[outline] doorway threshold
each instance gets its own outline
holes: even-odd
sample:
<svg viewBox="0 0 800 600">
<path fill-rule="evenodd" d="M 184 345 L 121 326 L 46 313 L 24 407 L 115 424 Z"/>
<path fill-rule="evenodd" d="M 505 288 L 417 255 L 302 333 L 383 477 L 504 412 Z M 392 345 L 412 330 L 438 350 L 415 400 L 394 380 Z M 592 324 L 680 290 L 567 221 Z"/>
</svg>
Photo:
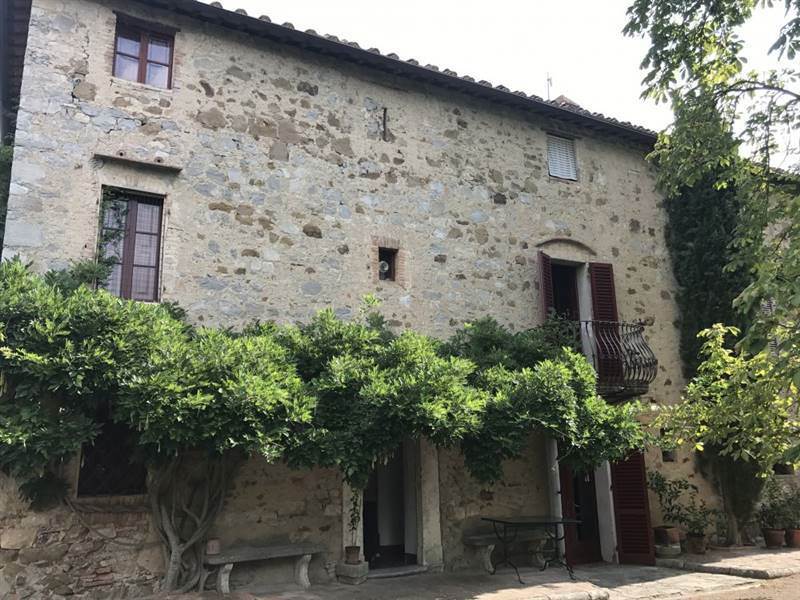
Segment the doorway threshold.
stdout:
<svg viewBox="0 0 800 600">
<path fill-rule="evenodd" d="M 428 567 L 424 565 L 401 565 L 403 566 L 392 567 L 370 570 L 367 576 L 368 579 L 378 579 L 402 577 L 425 573 L 428 569 Z"/>
</svg>

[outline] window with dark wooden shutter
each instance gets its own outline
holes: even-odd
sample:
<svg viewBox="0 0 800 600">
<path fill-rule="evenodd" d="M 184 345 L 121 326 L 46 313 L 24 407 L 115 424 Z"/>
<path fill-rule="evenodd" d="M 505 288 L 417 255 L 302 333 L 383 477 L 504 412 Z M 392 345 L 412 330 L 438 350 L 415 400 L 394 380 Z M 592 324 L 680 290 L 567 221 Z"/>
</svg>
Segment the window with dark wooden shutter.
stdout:
<svg viewBox="0 0 800 600">
<path fill-rule="evenodd" d="M 617 535 L 617 546 L 619 562 L 623 564 L 640 564 L 651 565 L 655 564 L 653 532 L 650 522 L 649 502 L 647 492 L 644 456 L 640 453 L 633 453 L 625 459 L 611 465 L 611 475 Z"/>
<path fill-rule="evenodd" d="M 101 238 L 101 254 L 112 262 L 112 270 L 105 288 L 113 294 L 124 298 L 146 301 L 158 301 L 158 296 L 162 210 L 163 198 L 110 188 L 104 190 L 104 201 Z"/>
<path fill-rule="evenodd" d="M 552 275 L 552 265 L 550 256 L 541 251 L 538 252 L 540 271 L 540 293 L 542 301 L 542 307 L 545 320 L 549 317 L 555 305 L 554 298 L 554 293 Z"/>
</svg>

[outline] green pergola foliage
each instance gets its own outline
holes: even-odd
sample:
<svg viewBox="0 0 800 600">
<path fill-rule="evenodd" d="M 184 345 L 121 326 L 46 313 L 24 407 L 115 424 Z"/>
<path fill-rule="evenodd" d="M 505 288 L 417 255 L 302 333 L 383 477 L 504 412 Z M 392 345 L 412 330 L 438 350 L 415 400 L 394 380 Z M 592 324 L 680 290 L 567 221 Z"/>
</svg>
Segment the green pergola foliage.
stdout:
<svg viewBox="0 0 800 600">
<path fill-rule="evenodd" d="M 558 439 L 565 460 L 589 467 L 643 445 L 645 438 L 635 418 L 636 405 L 610 406 L 595 394 L 595 374 L 584 357 L 566 347 L 575 341 L 572 329 L 558 319 L 536 329 L 513 333 L 489 318 L 467 325 L 445 343 L 413 331 L 390 332 L 370 299 L 358 320 L 342 321 L 329 310 L 321 311 L 306 325 L 253 324 L 241 332 L 188 326 L 173 307 L 122 300 L 84 285 L 60 285 L 72 277 L 37 276 L 16 259 L 0 265 L 0 369 L 4 383 L 0 407 L 0 466 L 20 476 L 34 476 L 75 453 L 98 432 L 97 409 L 108 402 L 111 419 L 130 425 L 145 456 L 155 462 L 190 451 L 216 455 L 235 450 L 275 460 L 284 458 L 296 466 L 337 466 L 352 485 L 364 486 L 376 462 L 387 459 L 403 439 L 423 436 L 440 446 L 462 446 L 470 471 L 481 480 L 494 481 L 502 475 L 502 461 L 519 455 L 530 432 L 537 428 Z"/>
<path fill-rule="evenodd" d="M 50 481 L 58 463 L 76 454 L 102 427 L 101 413 L 131 428 L 138 451 L 150 464 L 149 494 L 156 527 L 169 553 L 164 589 L 190 589 L 201 574 L 203 540 L 220 510 L 236 463 L 247 455 L 260 455 L 268 461 L 284 460 L 296 467 L 336 467 L 353 487 L 365 487 L 376 463 L 387 459 L 405 439 L 425 437 L 439 447 L 461 447 L 469 472 L 487 484 L 502 478 L 503 460 L 519 457 L 531 432 L 538 430 L 557 438 L 564 461 L 585 469 L 643 446 L 645 439 L 634 405 L 610 406 L 595 394 L 595 373 L 584 357 L 568 347 L 575 342 L 574 329 L 558 321 L 516 334 L 487 318 L 466 326 L 445 343 L 414 331 L 392 332 L 377 311 L 377 300 L 368 297 L 359 318 L 346 322 L 325 309 L 306 324 L 291 326 L 255 323 L 240 331 L 191 327 L 177 307 L 123 300 L 80 282 L 97 276 L 97 269 L 81 263 L 66 273 L 35 274 L 17 259 L 0 264 L 0 467 L 26 485 L 40 477 Z"/>
<path fill-rule="evenodd" d="M 3 380 L 0 401 L 0 466 L 18 476 L 34 477 L 44 472 L 48 465 L 73 455 L 83 443 L 90 441 L 97 432 L 96 414 L 102 403 L 117 398 L 131 376 L 141 368 L 142 363 L 177 336 L 183 335 L 184 325 L 172 318 L 167 310 L 159 306 L 120 301 L 104 292 L 95 292 L 84 286 L 66 292 L 34 275 L 18 260 L 0 263 L 0 374 Z"/>
</svg>

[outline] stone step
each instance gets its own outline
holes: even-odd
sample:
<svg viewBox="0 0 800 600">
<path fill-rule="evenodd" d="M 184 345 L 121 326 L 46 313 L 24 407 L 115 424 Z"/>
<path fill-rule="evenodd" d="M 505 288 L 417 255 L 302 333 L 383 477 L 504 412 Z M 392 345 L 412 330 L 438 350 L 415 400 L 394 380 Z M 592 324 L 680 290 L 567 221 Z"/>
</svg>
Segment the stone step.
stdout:
<svg viewBox="0 0 800 600">
<path fill-rule="evenodd" d="M 410 576 L 427 572 L 428 568 L 424 565 L 404 565 L 402 566 L 370 570 L 367 576 L 368 579 L 378 579 L 400 577 Z"/>
</svg>

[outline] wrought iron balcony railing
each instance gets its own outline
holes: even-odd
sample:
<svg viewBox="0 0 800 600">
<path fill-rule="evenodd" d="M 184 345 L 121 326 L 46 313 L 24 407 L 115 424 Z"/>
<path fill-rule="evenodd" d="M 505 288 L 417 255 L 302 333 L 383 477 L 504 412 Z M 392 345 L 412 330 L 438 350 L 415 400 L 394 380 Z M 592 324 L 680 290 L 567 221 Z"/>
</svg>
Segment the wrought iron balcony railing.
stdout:
<svg viewBox="0 0 800 600">
<path fill-rule="evenodd" d="M 609 400 L 619 400 L 645 394 L 657 373 L 658 360 L 644 337 L 644 325 L 639 323 L 627 323 L 612 321 L 593 321 L 581 321 L 580 326 L 581 341 L 584 351 L 591 361 L 598 375 L 598 394 Z"/>
</svg>

